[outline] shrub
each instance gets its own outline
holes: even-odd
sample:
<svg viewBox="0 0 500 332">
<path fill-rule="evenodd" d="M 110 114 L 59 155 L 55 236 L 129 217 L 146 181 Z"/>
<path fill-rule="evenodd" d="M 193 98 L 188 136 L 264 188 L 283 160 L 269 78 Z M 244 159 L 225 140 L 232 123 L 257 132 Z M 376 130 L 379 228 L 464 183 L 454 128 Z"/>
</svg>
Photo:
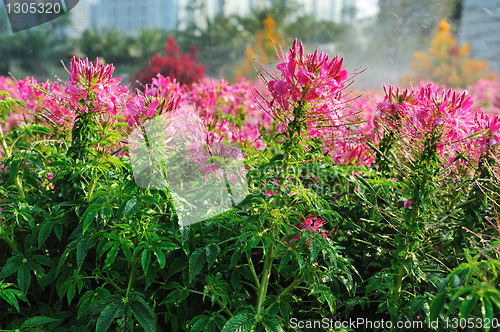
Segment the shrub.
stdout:
<svg viewBox="0 0 500 332">
<path fill-rule="evenodd" d="M 187 54 L 182 54 L 179 49 L 179 47 L 172 36 L 170 36 L 165 46 L 165 55 L 156 54 L 150 61 L 149 67 L 144 67 L 141 72 L 136 73 L 135 78 L 141 85 L 151 84 L 153 78 L 160 74 L 166 77 L 177 80 L 181 84 L 191 86 L 194 82 L 198 82 L 205 74 L 205 67 L 198 63 L 198 55 L 196 46 L 192 45 Z"/>
</svg>

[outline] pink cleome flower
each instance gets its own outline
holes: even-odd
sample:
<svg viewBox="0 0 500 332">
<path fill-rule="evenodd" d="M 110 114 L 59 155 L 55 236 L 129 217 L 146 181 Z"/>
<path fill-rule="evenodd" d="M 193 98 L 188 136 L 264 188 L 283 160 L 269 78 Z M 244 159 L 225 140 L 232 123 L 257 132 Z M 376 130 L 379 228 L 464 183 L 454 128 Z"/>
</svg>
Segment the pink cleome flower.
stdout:
<svg viewBox="0 0 500 332">
<path fill-rule="evenodd" d="M 326 240 L 327 239 L 327 235 L 326 231 L 321 228 L 325 223 L 323 219 L 321 217 L 317 217 L 313 216 L 314 217 L 309 217 L 303 221 L 300 222 L 302 223 L 296 226 L 300 228 L 300 230 L 304 230 L 307 229 L 313 232 L 318 233 Z M 300 233 L 285 243 L 290 244 L 290 242 L 295 240 L 299 241 L 300 239 Z M 310 244 L 310 240 L 308 240 L 306 244 Z"/>
</svg>

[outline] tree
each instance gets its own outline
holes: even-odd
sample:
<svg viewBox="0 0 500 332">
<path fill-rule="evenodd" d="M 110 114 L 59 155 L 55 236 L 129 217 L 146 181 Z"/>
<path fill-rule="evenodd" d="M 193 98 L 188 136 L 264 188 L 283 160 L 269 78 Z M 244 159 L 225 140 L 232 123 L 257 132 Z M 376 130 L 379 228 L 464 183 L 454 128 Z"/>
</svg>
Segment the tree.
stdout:
<svg viewBox="0 0 500 332">
<path fill-rule="evenodd" d="M 155 78 L 158 74 L 175 79 L 182 84 L 189 85 L 200 80 L 205 75 L 205 67 L 198 63 L 198 55 L 196 46 L 192 45 L 188 53 L 184 54 L 180 52 L 179 47 L 172 36 L 169 37 L 165 46 L 165 55 L 160 55 L 158 52 L 150 61 L 150 66 L 145 67 L 135 75 L 135 80 L 143 85 L 151 83 L 153 78 Z"/>
<path fill-rule="evenodd" d="M 240 60 L 245 49 L 245 45 L 250 42 L 251 34 L 241 28 L 238 23 L 238 19 L 235 16 L 225 17 L 218 15 L 212 19 L 207 21 L 207 28 L 202 30 L 196 29 L 178 31 L 174 32 L 175 39 L 179 44 L 181 51 L 187 52 L 193 44 L 197 46 L 201 64 L 206 65 L 207 75 L 215 77 L 233 77 L 235 67 Z"/>
<path fill-rule="evenodd" d="M 387 50 L 387 54 L 391 61 L 399 65 L 406 62 L 411 56 L 412 52 L 416 49 L 426 47 L 427 43 L 432 37 L 432 33 L 438 22 L 438 18 L 446 17 L 451 14 L 456 0 L 445 0 L 437 2 L 433 0 L 379 0 L 379 12 L 376 25 L 379 36 L 379 45 Z"/>
<path fill-rule="evenodd" d="M 283 27 L 283 34 L 287 43 L 291 43 L 295 37 L 305 43 L 318 44 L 323 44 L 335 42 L 339 42 L 343 39 L 342 34 L 346 32 L 349 28 L 348 26 L 328 21 L 319 21 L 309 14 L 297 17 L 293 22 L 290 22 Z"/>
<path fill-rule="evenodd" d="M 130 48 L 134 48 L 134 39 L 133 38 L 114 29 L 102 30 L 93 29 L 84 31 L 78 43 L 81 50 L 88 58 L 93 59 L 100 57 L 108 63 L 118 64 L 129 63 L 133 62 L 134 60 L 130 53 Z"/>
<path fill-rule="evenodd" d="M 71 46 L 66 35 L 67 28 L 70 22 L 68 18 L 64 15 L 55 20 L 46 23 L 42 25 L 13 34 L 9 29 L 9 25 L 7 22 L 7 16 L 0 12 L 0 53 L 1 57 L 0 66 L 0 75 L 5 75 L 12 70 L 11 65 L 16 65 L 25 71 L 30 75 L 40 78 L 44 77 L 46 72 L 50 72 L 48 66 L 59 66 L 61 59 L 65 58 L 65 54 Z"/>
<path fill-rule="evenodd" d="M 452 36 L 451 31 L 451 27 L 446 19 L 442 19 L 438 26 L 437 30 L 428 52 L 415 52 L 412 64 L 412 74 L 411 78 L 414 80 L 431 80 L 444 85 L 463 88 L 470 84 L 474 83 L 479 79 L 485 76 L 488 70 L 488 60 L 469 59 L 470 46 L 467 42 L 459 46 L 457 44 L 457 39 Z"/>
<path fill-rule="evenodd" d="M 263 29 L 257 33 L 254 44 L 251 49 L 247 49 L 245 52 L 245 58 L 243 64 L 237 67 L 235 73 L 235 78 L 247 77 L 254 72 L 255 62 L 255 58 L 260 63 L 267 65 L 276 54 L 275 45 L 277 47 L 282 45 L 282 41 L 279 34 L 276 29 L 276 23 L 270 15 L 267 15 L 262 23 Z"/>
</svg>

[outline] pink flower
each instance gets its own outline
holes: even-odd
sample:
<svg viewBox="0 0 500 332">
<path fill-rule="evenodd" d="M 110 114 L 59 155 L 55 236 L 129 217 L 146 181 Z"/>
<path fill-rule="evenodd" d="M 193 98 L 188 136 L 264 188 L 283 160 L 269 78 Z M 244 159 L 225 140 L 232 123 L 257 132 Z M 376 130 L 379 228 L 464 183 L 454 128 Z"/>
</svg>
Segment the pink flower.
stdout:
<svg viewBox="0 0 500 332">
<path fill-rule="evenodd" d="M 67 71 L 70 75 L 69 82 L 73 85 L 80 84 L 86 88 L 91 89 L 100 84 L 117 84 L 121 82 L 121 78 L 113 78 L 112 75 L 114 71 L 114 67 L 112 64 L 108 65 L 99 64 L 98 58 L 96 58 L 94 63 L 89 62 L 87 57 L 84 61 L 73 57 L 71 61 L 71 71 Z"/>
<path fill-rule="evenodd" d="M 154 94 L 146 85 L 144 93 L 142 93 L 136 88 L 136 95 L 132 102 L 125 103 L 126 108 L 129 114 L 128 120 L 130 127 L 134 124 L 142 125 L 146 120 L 154 117 L 154 116 L 163 114 L 174 110 L 178 107 L 180 99 L 180 95 L 172 94 L 168 95 L 170 99 L 160 96 L 158 90 L 154 90 Z"/>
<path fill-rule="evenodd" d="M 264 67 L 262 71 L 270 77 L 261 76 L 262 80 L 267 86 L 273 98 L 266 103 L 270 110 L 270 114 L 278 121 L 278 125 L 287 124 L 292 121 L 293 111 L 305 102 L 309 105 L 303 109 L 305 114 L 301 115 L 301 119 L 308 123 L 308 128 L 321 127 L 329 127 L 329 121 L 339 117 L 337 111 L 344 106 L 340 101 L 343 96 L 343 90 L 348 73 L 343 67 L 343 60 L 337 57 L 330 59 L 328 55 L 317 51 L 313 54 L 304 55 L 304 48 L 301 42 L 294 40 L 293 45 L 285 55 L 278 52 L 277 56 L 281 62 L 274 72 Z"/>
<path fill-rule="evenodd" d="M 326 241 L 327 237 L 326 231 L 321 228 L 324 224 L 324 221 L 319 217 L 309 217 L 303 221 L 302 220 L 300 225 L 296 225 L 301 229 L 299 230 L 303 230 L 307 229 L 313 232 L 319 233 Z M 293 238 L 287 241 L 287 244 L 294 240 L 300 240 L 300 233 Z M 310 244 L 310 240 L 308 240 L 307 242 L 308 246 Z"/>
<path fill-rule="evenodd" d="M 405 201 L 404 206 L 405 209 L 408 209 L 413 203 L 413 202 L 410 198 L 410 200 Z"/>
</svg>

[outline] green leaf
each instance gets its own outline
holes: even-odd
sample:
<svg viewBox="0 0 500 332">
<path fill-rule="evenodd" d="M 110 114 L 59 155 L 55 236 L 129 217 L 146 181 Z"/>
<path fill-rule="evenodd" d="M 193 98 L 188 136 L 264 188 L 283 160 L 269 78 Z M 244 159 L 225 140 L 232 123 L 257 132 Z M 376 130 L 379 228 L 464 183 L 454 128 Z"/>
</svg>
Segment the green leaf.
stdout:
<svg viewBox="0 0 500 332">
<path fill-rule="evenodd" d="M 29 226 L 33 229 L 35 228 L 34 218 L 28 213 L 26 212 L 22 212 L 20 213 L 24 220 L 28 222 Z"/>
<path fill-rule="evenodd" d="M 493 318 L 493 307 L 491 302 L 488 296 L 483 296 L 482 298 L 481 296 L 482 306 L 482 311 L 483 321 L 486 321 L 486 319 L 491 322 Z M 486 328 L 485 329 L 486 332 L 490 330 Z"/>
<path fill-rule="evenodd" d="M 166 260 L 165 255 L 162 250 L 161 250 L 158 248 L 153 248 L 153 251 L 157 259 L 159 265 L 161 269 L 164 269 L 166 264 Z"/>
<path fill-rule="evenodd" d="M 20 257 L 16 255 L 17 256 L 13 256 L 8 259 L 5 265 L 0 273 L 0 279 L 4 279 L 8 277 L 18 270 L 22 263 Z"/>
<path fill-rule="evenodd" d="M 207 259 L 208 268 L 210 268 L 214 263 L 217 258 L 220 252 L 220 248 L 217 245 L 213 244 L 209 244 L 206 248 L 206 261 Z"/>
<path fill-rule="evenodd" d="M 209 321 L 209 317 L 205 315 L 198 315 L 191 321 L 193 324 L 192 329 L 191 327 L 190 332 L 200 332 L 204 331 L 206 325 L 207 325 Z"/>
<path fill-rule="evenodd" d="M 103 332 L 107 331 L 115 317 L 120 307 L 120 303 L 118 300 L 117 302 L 113 302 L 106 306 L 102 312 L 101 313 L 97 321 L 96 328 L 96 332 Z"/>
<path fill-rule="evenodd" d="M 231 261 L 229 269 L 237 265 L 241 256 L 241 249 L 237 249 L 232 255 L 231 257 Z"/>
<path fill-rule="evenodd" d="M 290 261 L 291 255 L 290 251 L 287 250 L 285 254 L 281 260 L 278 270 L 281 271 L 288 263 Z"/>
<path fill-rule="evenodd" d="M 91 224 L 94 220 L 97 214 L 97 212 L 95 211 L 91 211 L 93 212 L 90 212 L 85 216 L 83 226 L 83 231 L 81 232 L 85 233 L 90 226 Z"/>
<path fill-rule="evenodd" d="M 83 263 L 86 256 L 87 252 L 90 248 L 94 246 L 97 241 L 95 238 L 87 237 L 85 237 L 80 239 L 80 240 L 77 244 L 77 250 L 76 254 L 77 266 L 78 270 L 80 269 Z"/>
<path fill-rule="evenodd" d="M 247 313 L 243 313 L 233 317 L 230 319 L 228 321 L 224 326 L 222 332 L 247 332 L 251 330 L 253 325 L 255 324 L 255 316 L 252 314 Z"/>
<path fill-rule="evenodd" d="M 186 259 L 182 258 L 176 258 L 172 263 L 170 266 L 170 270 L 168 271 L 166 279 L 168 280 L 171 276 L 180 271 L 182 271 L 187 267 L 188 263 Z"/>
<path fill-rule="evenodd" d="M 68 288 L 67 293 L 68 306 L 69 305 L 70 305 L 72 300 L 74 297 L 76 293 L 76 285 L 73 281 Z"/>
<path fill-rule="evenodd" d="M 18 290 L 14 289 L 6 289 L 2 291 L 0 291 L 0 296 L 4 299 L 9 303 L 15 307 L 18 312 L 20 312 L 18 301 L 16 297 L 17 296 L 24 300 L 25 298 L 24 294 Z"/>
<path fill-rule="evenodd" d="M 270 317 L 269 315 L 265 315 L 262 324 L 264 327 L 266 332 L 284 332 L 283 328 L 283 324 L 275 317 Z"/>
<path fill-rule="evenodd" d="M 126 204 L 124 210 L 124 215 L 127 219 L 129 217 L 136 211 L 141 207 L 142 203 L 141 199 L 137 198 L 134 198 L 126 202 Z"/>
<path fill-rule="evenodd" d="M 323 296 L 328 304 L 331 312 L 335 312 L 336 310 L 336 304 L 335 297 L 331 292 L 327 291 L 325 291 L 324 293 L 323 291 Z"/>
<path fill-rule="evenodd" d="M 27 319 L 21 326 L 21 328 L 29 328 L 58 321 L 58 319 L 48 317 L 44 316 L 37 316 Z"/>
<path fill-rule="evenodd" d="M 460 308 L 459 318 L 463 318 L 468 319 L 470 316 L 471 312 L 475 309 L 479 296 L 478 294 L 471 294 L 471 296 L 468 296 L 463 302 Z"/>
<path fill-rule="evenodd" d="M 41 247 L 42 245 L 46 240 L 50 234 L 52 230 L 54 224 L 53 221 L 49 220 L 45 220 L 47 221 L 43 221 L 38 234 L 38 246 Z"/>
<path fill-rule="evenodd" d="M 245 246 L 242 252 L 245 252 L 252 249 L 253 248 L 258 244 L 261 238 L 257 235 L 254 235 L 248 242 Z"/>
<path fill-rule="evenodd" d="M 197 274 L 203 269 L 204 263 L 206 259 L 206 249 L 204 248 L 197 248 L 191 255 L 189 259 L 189 278 L 191 282 Z"/>
<path fill-rule="evenodd" d="M 111 249 L 107 254 L 104 268 L 111 266 L 114 262 L 118 252 L 118 250 L 120 246 L 117 242 Z"/>
<path fill-rule="evenodd" d="M 313 238 L 310 239 L 310 245 L 311 257 L 311 261 L 313 261 L 317 256 L 319 252 L 319 241 L 313 237 Z"/>
<path fill-rule="evenodd" d="M 28 135 L 30 135 L 32 138 L 33 136 L 32 132 L 38 132 L 50 135 L 53 134 L 52 130 L 44 126 L 36 124 L 29 124 L 24 127 L 25 130 L 28 134 L 28 130 L 31 134 Z"/>
<path fill-rule="evenodd" d="M 139 322 L 146 332 L 156 332 L 156 327 L 154 315 L 152 310 L 144 300 L 138 297 L 138 300 L 130 303 L 130 307 L 134 316 Z"/>
<path fill-rule="evenodd" d="M 378 289 L 382 284 L 382 277 L 379 275 L 381 274 L 374 274 L 369 280 L 369 281 L 368 285 L 366 289 L 366 293 L 368 294 L 372 291 Z"/>
<path fill-rule="evenodd" d="M 9 173 L 10 179 L 14 179 L 17 174 L 22 161 L 22 159 L 17 156 L 15 156 L 9 166 Z"/>
<path fill-rule="evenodd" d="M 444 309 L 446 303 L 447 297 L 447 292 L 440 292 L 434 299 L 431 304 L 430 309 L 430 321 L 435 321 L 439 316 Z"/>
<path fill-rule="evenodd" d="M 132 253 L 130 247 L 129 248 L 126 244 L 122 243 L 121 246 L 121 248 L 126 258 L 128 263 L 131 264 L 132 260 Z"/>
<path fill-rule="evenodd" d="M 95 295 L 93 290 L 89 290 L 81 296 L 78 303 L 78 308 L 77 317 L 78 321 L 84 314 L 86 314 L 92 305 L 97 299 L 97 296 Z"/>
<path fill-rule="evenodd" d="M 116 295 L 108 296 L 103 298 L 97 302 L 91 307 L 91 311 L 93 315 L 101 313 L 104 309 L 105 308 L 112 303 L 121 303 L 123 296 L 119 294 L 114 294 Z"/>
<path fill-rule="evenodd" d="M 21 291 L 25 294 L 27 294 L 30 285 L 31 279 L 31 272 L 29 267 L 27 263 L 22 263 L 17 272 L 17 277 L 18 285 Z"/>
<path fill-rule="evenodd" d="M 141 263 L 145 274 L 147 274 L 151 260 L 151 250 L 146 248 L 147 249 L 144 249 L 141 255 Z"/>
</svg>

